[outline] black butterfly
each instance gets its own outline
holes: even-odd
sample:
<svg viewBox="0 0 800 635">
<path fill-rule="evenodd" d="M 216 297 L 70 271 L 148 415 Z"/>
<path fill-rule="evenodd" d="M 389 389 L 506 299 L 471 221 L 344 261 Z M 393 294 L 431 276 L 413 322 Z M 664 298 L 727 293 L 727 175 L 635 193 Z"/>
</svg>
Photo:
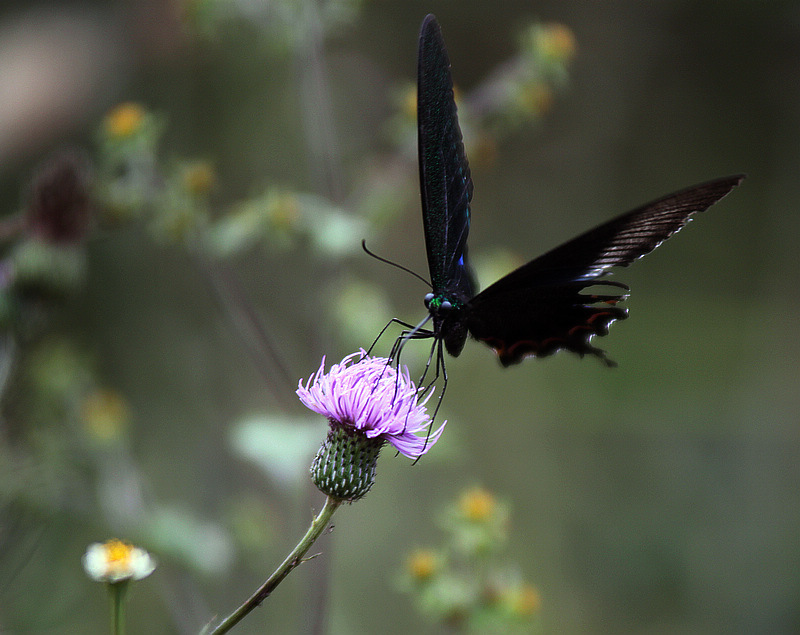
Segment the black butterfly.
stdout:
<svg viewBox="0 0 800 635">
<path fill-rule="evenodd" d="M 627 297 L 627 284 L 601 279 L 612 266 L 625 266 L 651 251 L 683 227 L 694 213 L 706 210 L 740 183 L 745 175 L 736 175 L 700 184 L 669 195 L 620 216 L 585 233 L 518 268 L 479 293 L 466 254 L 473 186 L 457 117 L 449 61 L 440 27 L 433 14 L 423 20 L 420 37 L 418 65 L 418 148 L 424 233 L 432 290 L 425 298 L 428 317 L 397 340 L 390 357 L 395 358 L 409 338 L 436 338 L 437 375 L 443 366 L 442 344 L 450 355 L 459 356 L 469 334 L 493 348 L 504 366 L 517 363 L 527 356 L 544 357 L 564 348 L 582 356 L 590 353 L 613 366 L 603 351 L 589 344 L 593 336 L 605 336 L 612 321 L 627 318 L 627 311 L 618 304 Z M 430 319 L 434 327 L 430 330 L 423 328 Z"/>
</svg>

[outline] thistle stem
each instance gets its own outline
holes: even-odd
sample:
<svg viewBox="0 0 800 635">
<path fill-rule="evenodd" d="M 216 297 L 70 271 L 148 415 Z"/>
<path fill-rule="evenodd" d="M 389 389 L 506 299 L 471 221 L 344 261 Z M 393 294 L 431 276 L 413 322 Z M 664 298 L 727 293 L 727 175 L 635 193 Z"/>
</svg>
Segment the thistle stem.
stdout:
<svg viewBox="0 0 800 635">
<path fill-rule="evenodd" d="M 217 627 L 210 631 L 208 635 L 219 635 L 226 633 L 251 611 L 262 603 L 293 569 L 303 562 L 303 557 L 312 545 L 328 526 L 333 514 L 343 501 L 339 499 L 328 497 L 323 507 L 314 519 L 305 535 L 293 550 L 273 573 L 255 593 L 230 615 L 221 622 Z"/>
</svg>

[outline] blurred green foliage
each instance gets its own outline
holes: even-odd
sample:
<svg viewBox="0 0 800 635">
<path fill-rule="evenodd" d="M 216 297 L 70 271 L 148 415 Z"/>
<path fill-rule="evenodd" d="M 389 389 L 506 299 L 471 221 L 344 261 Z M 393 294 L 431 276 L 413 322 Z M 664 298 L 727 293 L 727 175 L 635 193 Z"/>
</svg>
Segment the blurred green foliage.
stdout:
<svg viewBox="0 0 800 635">
<path fill-rule="evenodd" d="M 440 548 L 417 548 L 409 554 L 400 587 L 413 597 L 422 612 L 455 632 L 530 633 L 539 631 L 538 614 L 542 603 L 538 591 L 520 575 L 517 565 L 503 561 L 510 557 L 504 553 L 508 545 L 509 512 L 506 504 L 497 501 L 492 493 L 481 487 L 474 487 L 461 493 L 458 502 L 446 510 L 439 523 L 446 538 Z"/>
</svg>

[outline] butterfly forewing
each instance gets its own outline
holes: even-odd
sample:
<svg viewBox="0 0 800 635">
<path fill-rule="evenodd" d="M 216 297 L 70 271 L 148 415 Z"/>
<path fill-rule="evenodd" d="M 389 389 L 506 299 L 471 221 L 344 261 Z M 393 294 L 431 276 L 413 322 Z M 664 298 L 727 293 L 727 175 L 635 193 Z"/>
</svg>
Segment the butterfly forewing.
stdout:
<svg viewBox="0 0 800 635">
<path fill-rule="evenodd" d="M 557 247 L 507 275 L 489 288 L 496 287 L 541 286 L 547 284 L 558 284 L 592 279 L 601 275 L 614 266 L 627 266 L 635 260 L 649 253 L 683 227 L 694 213 L 704 211 L 722 198 L 743 180 L 744 175 L 734 175 L 693 186 L 664 197 L 621 215 Z"/>
<path fill-rule="evenodd" d="M 452 295 L 451 300 L 465 301 L 474 295 L 474 283 L 466 258 L 472 191 L 472 183 L 456 112 L 449 61 L 440 27 L 433 15 L 428 15 L 423 22 L 420 35 L 418 66 L 418 143 L 421 192 L 425 241 L 433 291 L 437 295 Z"/>
</svg>

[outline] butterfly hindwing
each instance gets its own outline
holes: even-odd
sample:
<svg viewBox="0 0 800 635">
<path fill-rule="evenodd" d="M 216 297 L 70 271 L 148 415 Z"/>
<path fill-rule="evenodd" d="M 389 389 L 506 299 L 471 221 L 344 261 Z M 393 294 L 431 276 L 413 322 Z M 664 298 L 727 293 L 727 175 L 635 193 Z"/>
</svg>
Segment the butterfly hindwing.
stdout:
<svg viewBox="0 0 800 635">
<path fill-rule="evenodd" d="M 618 283 L 598 283 L 594 292 L 583 292 L 587 283 L 572 283 L 538 288 L 534 291 L 530 288 L 510 288 L 496 294 L 478 295 L 468 306 L 463 318 L 471 335 L 493 348 L 504 366 L 517 363 L 527 356 L 545 357 L 563 349 L 583 355 L 593 353 L 609 365 L 615 365 L 602 350 L 591 346 L 591 337 L 607 335 L 610 323 L 627 318 L 627 310 L 617 305 L 626 297 L 627 286 Z"/>
</svg>

